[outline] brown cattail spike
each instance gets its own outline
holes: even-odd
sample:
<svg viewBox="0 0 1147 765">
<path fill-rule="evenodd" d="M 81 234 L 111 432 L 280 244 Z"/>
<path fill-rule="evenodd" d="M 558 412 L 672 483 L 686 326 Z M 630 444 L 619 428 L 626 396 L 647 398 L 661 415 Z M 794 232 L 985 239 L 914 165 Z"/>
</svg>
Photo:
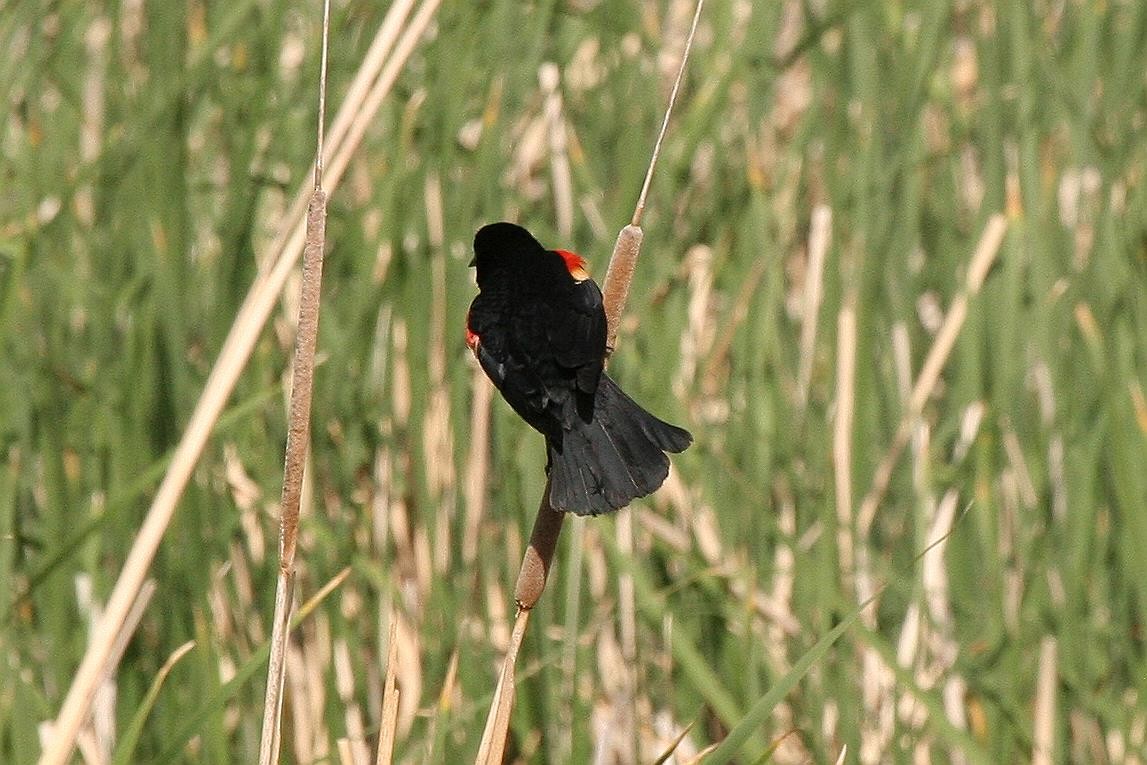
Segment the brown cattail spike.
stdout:
<svg viewBox="0 0 1147 765">
<path fill-rule="evenodd" d="M 550 505 L 550 487 L 547 481 L 530 539 L 519 574 L 515 590 L 515 601 L 521 610 L 531 610 L 543 593 L 561 529 L 564 521 L 565 513 L 553 509 Z"/>
<path fill-rule="evenodd" d="M 619 233 L 604 282 L 603 301 L 608 325 L 606 346 L 607 353 L 611 353 L 615 347 L 621 317 L 624 311 L 630 286 L 643 239 L 643 231 L 639 226 L 631 224 L 624 227 Z"/>
</svg>

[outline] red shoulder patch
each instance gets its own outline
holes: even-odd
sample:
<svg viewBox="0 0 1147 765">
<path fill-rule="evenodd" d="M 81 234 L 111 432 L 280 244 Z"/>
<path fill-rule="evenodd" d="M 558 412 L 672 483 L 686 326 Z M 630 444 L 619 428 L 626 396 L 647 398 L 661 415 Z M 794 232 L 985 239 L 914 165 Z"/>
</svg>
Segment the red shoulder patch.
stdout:
<svg viewBox="0 0 1147 765">
<path fill-rule="evenodd" d="M 585 262 L 582 257 L 570 251 L 561 249 L 554 250 L 563 260 L 571 276 L 577 281 L 583 281 L 589 278 L 589 275 L 585 268 Z"/>
<path fill-rule="evenodd" d="M 470 349 L 476 353 L 479 342 L 479 336 L 470 328 L 470 318 L 469 311 L 467 311 L 465 331 L 465 336 L 466 344 Z"/>
</svg>

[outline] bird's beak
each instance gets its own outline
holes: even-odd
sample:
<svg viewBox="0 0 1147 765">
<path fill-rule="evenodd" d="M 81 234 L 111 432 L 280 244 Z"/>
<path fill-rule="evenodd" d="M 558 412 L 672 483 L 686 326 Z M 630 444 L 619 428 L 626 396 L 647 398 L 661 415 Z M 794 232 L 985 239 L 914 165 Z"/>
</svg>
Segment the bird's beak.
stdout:
<svg viewBox="0 0 1147 765">
<path fill-rule="evenodd" d="M 476 267 L 476 255 L 468 262 L 468 267 Z"/>
</svg>

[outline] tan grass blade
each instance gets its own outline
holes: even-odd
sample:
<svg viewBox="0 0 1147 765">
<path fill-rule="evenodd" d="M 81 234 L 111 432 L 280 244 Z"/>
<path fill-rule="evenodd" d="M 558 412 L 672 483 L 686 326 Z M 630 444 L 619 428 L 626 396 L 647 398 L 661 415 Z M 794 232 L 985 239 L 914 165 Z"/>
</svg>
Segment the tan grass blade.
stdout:
<svg viewBox="0 0 1147 765">
<path fill-rule="evenodd" d="M 640 752 L 638 714 L 636 707 L 638 689 L 637 632 L 635 583 L 632 575 L 623 570 L 617 573 L 617 590 L 618 604 L 617 625 L 622 661 L 618 679 L 621 691 L 617 699 L 619 729 L 616 733 L 623 743 L 626 755 L 637 760 Z M 634 551 L 633 526 L 633 513 L 620 513 L 615 526 L 615 532 L 618 551 L 625 559 L 632 559 Z"/>
<path fill-rule="evenodd" d="M 118 744 L 122 751 L 117 750 L 114 762 L 130 762 L 130 758 L 148 716 L 153 708 L 161 690 L 170 672 L 179 661 L 196 646 L 196 642 L 192 640 L 183 644 L 172 652 L 156 674 L 123 738 Z"/>
<path fill-rule="evenodd" d="M 336 746 L 339 757 L 339 761 L 341 765 L 359 765 L 356 762 L 353 748 L 350 740 L 345 737 L 341 737 L 336 741 Z"/>
<path fill-rule="evenodd" d="M 489 449 L 491 410 L 494 387 L 489 385 L 481 368 L 475 364 L 472 386 L 473 398 L 471 405 L 470 437 L 463 489 L 465 517 L 462 545 L 463 562 L 469 569 L 477 558 L 479 537 L 486 504 L 486 482 L 489 471 Z"/>
<path fill-rule="evenodd" d="M 808 253 L 801 313 L 800 358 L 798 376 L 798 403 L 802 409 L 807 405 L 814 361 L 819 312 L 823 291 L 823 272 L 831 237 L 832 209 L 826 205 L 818 205 L 812 212 L 808 245 Z"/>
<path fill-rule="evenodd" d="M 399 692 L 396 682 L 396 676 L 398 656 L 397 635 L 397 620 L 393 611 L 390 620 L 388 649 L 378 745 L 375 759 L 376 765 L 389 765 L 392 761 L 395 740 L 398 711 Z"/>
<path fill-rule="evenodd" d="M 545 99 L 544 110 L 550 154 L 551 170 L 558 233 L 567 239 L 572 235 L 574 210 L 572 181 L 568 154 L 565 123 L 562 115 L 563 107 L 561 93 L 559 89 L 560 73 L 557 65 L 547 62 L 539 68 L 539 82 Z"/>
<path fill-rule="evenodd" d="M 856 314 L 857 290 L 855 286 L 847 288 L 842 307 L 838 315 L 836 365 L 836 413 L 833 419 L 833 437 L 832 446 L 837 524 L 837 545 L 841 571 L 845 588 L 850 591 L 854 567 L 852 508 L 853 496 L 851 461 L 851 445 L 855 387 L 857 320 Z M 846 280 L 855 285 L 856 280 Z"/>
<path fill-rule="evenodd" d="M 1059 679 L 1057 655 L 1057 639 L 1049 634 L 1041 640 L 1037 676 L 1036 694 L 1034 705 L 1032 765 L 1050 765 L 1055 761 L 1055 746 L 1056 732 L 1055 728 L 1057 688 Z"/>
<path fill-rule="evenodd" d="M 438 701 L 429 717 L 426 735 L 427 744 L 423 762 L 434 762 L 443 758 L 449 750 L 440 753 L 435 750 L 434 745 L 438 738 L 438 728 L 443 722 L 443 715 L 448 714 L 453 706 L 455 696 L 459 690 L 458 681 L 459 651 L 456 647 L 451 654 L 438 696 Z"/>
<path fill-rule="evenodd" d="M 694 726 L 695 722 L 689 722 L 671 742 L 664 752 L 654 761 L 654 765 L 665 765 L 673 755 L 677 748 L 687 736 Z"/>
<path fill-rule="evenodd" d="M 704 748 L 694 757 L 686 761 L 684 765 L 701 765 L 706 757 L 715 750 L 716 750 L 719 745 L 718 743 L 713 743 Z"/>
</svg>

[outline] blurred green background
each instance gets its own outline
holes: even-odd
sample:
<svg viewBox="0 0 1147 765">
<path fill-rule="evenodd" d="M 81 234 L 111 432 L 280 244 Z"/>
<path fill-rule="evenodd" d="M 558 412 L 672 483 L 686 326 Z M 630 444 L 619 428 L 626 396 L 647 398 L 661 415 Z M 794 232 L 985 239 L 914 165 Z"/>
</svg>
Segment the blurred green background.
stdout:
<svg viewBox="0 0 1147 765">
<path fill-rule="evenodd" d="M 696 434 L 663 492 L 618 515 L 566 526 L 553 577 L 524 644 L 509 756 L 520 762 L 652 762 L 689 723 L 676 763 L 721 739 L 813 644 L 857 608 L 856 571 L 841 569 L 841 540 L 859 552 L 859 581 L 886 587 L 877 603 L 752 731 L 740 761 L 847 762 L 1141 762 L 1147 719 L 1147 403 L 1142 385 L 1147 362 L 1147 4 L 1137 1 L 709 0 L 644 220 L 645 245 L 612 371 L 637 400 Z M 513 611 L 512 586 L 543 482 L 543 444 L 499 399 L 487 406 L 461 331 L 474 284 L 466 264 L 475 228 L 503 217 L 528 225 L 545 244 L 579 250 L 600 279 L 617 231 L 630 217 L 694 8 L 679 0 L 446 1 L 331 199 L 314 408 L 310 506 L 304 519 L 298 593 L 307 598 L 347 565 L 352 575 L 297 631 L 290 658 L 282 758 L 289 762 L 334 762 L 373 751 L 391 609 L 402 649 L 398 761 L 467 762 L 476 751 Z M 0 762 L 29 763 L 39 754 L 38 725 L 55 716 L 136 530 L 248 287 L 266 263 L 282 210 L 311 173 L 321 10 L 319 2 L 13 2 L 0 3 L 0 671 Z M 255 759 L 276 567 L 277 519 L 294 302 L 287 300 L 263 335 L 150 570 L 158 590 L 103 696 L 83 761 L 240 762 Z M 846 523 L 867 490 L 989 215 L 1007 214 L 1006 240 L 867 534 Z M 336 108 L 384 15 L 383 3 L 333 3 L 329 97 Z M 852 300 L 857 324 L 855 389 L 841 400 L 837 318 Z M 549 61 L 559 68 L 560 119 L 548 118 L 538 70 Z M 565 134 L 572 198 L 555 195 L 554 128 Z M 833 464 L 833 428 L 844 407 L 853 414 L 848 465 Z M 169 654 L 195 639 L 149 706 L 144 697 Z M 809 246 L 826 214 L 830 242 L 819 272 Z M 805 299 L 817 272 L 824 276 L 819 310 Z"/>
</svg>

